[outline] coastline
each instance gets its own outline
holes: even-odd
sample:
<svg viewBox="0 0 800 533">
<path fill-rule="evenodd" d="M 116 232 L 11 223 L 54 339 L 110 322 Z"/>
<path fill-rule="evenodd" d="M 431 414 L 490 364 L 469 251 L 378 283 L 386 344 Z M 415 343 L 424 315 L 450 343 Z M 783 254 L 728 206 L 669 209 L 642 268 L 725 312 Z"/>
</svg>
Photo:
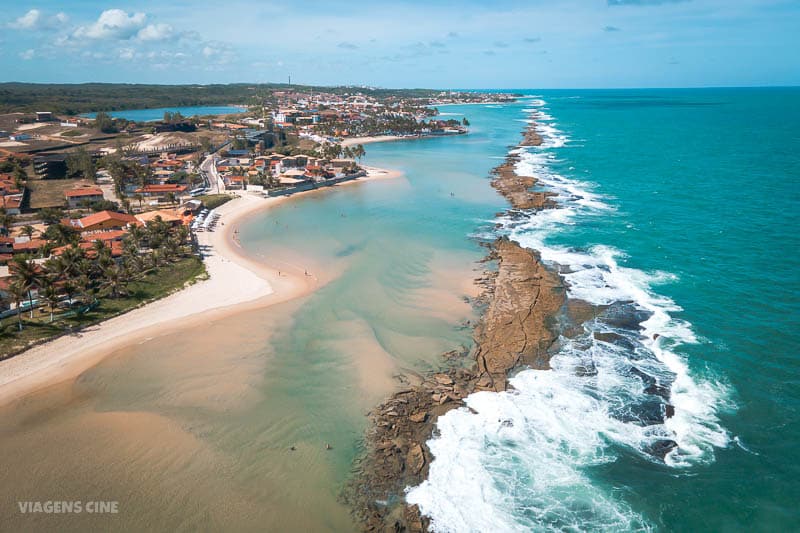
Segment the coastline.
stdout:
<svg viewBox="0 0 800 533">
<path fill-rule="evenodd" d="M 249 218 L 295 196 L 319 193 L 323 188 L 303 192 L 290 196 L 265 198 L 244 194 L 220 206 L 221 223 L 217 231 L 198 233 L 198 239 L 209 278 L 196 282 L 167 296 L 70 335 L 62 336 L 38 345 L 0 362 L 0 407 L 27 395 L 74 378 L 124 347 L 144 340 L 195 327 L 210 320 L 216 320 L 250 310 L 264 308 L 309 294 L 325 283 L 315 276 L 307 276 L 301 267 L 272 264 L 253 260 L 235 239 L 235 230 Z M 368 181 L 401 177 L 402 172 L 365 166 L 367 177 L 341 183 L 337 187 Z"/>
<path fill-rule="evenodd" d="M 486 245 L 489 251 L 483 262 L 496 264 L 496 268 L 488 268 L 476 282 L 484 291 L 473 303 L 484 310 L 474 330 L 475 347 L 470 353 L 444 353 L 444 369 L 422 376 L 417 383 L 398 391 L 370 413 L 370 428 L 365 437 L 365 452 L 355 466 L 354 475 L 343 496 L 350 505 L 358 522 L 365 531 L 390 530 L 426 531 L 429 525 L 427 518 L 422 516 L 417 506 L 406 504 L 404 492 L 407 487 L 417 485 L 426 479 L 432 456 L 427 443 L 433 434 L 438 418 L 451 410 L 465 405 L 463 400 L 473 392 L 507 390 L 510 373 L 523 366 L 542 369 L 549 368 L 550 350 L 558 336 L 555 317 L 564 310 L 567 301 L 562 278 L 543 265 L 538 254 L 506 238 L 500 238 Z M 530 190 L 538 182 L 533 176 L 517 176 L 514 167 L 519 157 L 509 154 L 504 163 L 492 170 L 492 186 L 510 203 L 510 209 L 547 209 L 554 206 L 549 194 Z M 532 121 L 523 133 L 519 146 L 539 146 L 542 140 Z"/>
</svg>

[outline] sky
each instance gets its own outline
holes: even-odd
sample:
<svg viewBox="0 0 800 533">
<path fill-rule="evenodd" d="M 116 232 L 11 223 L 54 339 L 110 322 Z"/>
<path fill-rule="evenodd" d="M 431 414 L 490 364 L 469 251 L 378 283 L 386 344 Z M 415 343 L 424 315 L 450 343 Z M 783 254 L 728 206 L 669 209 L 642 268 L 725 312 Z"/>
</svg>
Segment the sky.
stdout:
<svg viewBox="0 0 800 533">
<path fill-rule="evenodd" d="M 398 88 L 564 88 L 800 85 L 800 0 L 399 0 L 390 2 L 359 0 L 227 0 L 107 1 L 87 0 L 16 2 L 5 0 L 0 16 L 0 81 L 76 83 L 80 82 L 181 83 L 287 82 L 326 85 L 362 85 Z"/>
</svg>

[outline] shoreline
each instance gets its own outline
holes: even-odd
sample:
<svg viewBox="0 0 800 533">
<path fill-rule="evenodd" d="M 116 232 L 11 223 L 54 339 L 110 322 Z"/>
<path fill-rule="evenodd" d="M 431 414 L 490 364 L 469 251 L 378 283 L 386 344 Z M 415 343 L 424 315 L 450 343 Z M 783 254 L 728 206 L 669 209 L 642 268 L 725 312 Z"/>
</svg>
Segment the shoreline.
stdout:
<svg viewBox="0 0 800 533">
<path fill-rule="evenodd" d="M 417 485 L 427 478 L 432 456 L 427 443 L 434 433 L 438 418 L 451 410 L 465 406 L 464 399 L 475 391 L 506 391 L 510 374 L 522 366 L 543 369 L 549 368 L 550 350 L 559 335 L 553 318 L 563 311 L 567 302 L 563 280 L 559 274 L 544 266 L 538 254 L 506 238 L 499 238 L 485 245 L 489 251 L 483 262 L 496 264 L 496 269 L 487 268 L 476 282 L 484 291 L 473 303 L 484 309 L 473 333 L 475 345 L 470 353 L 444 354 L 442 369 L 422 376 L 421 382 L 398 391 L 370 413 L 370 426 L 365 437 L 365 451 L 354 468 L 354 474 L 343 495 L 364 531 L 391 530 L 427 531 L 429 524 L 416 505 L 408 505 L 405 499 L 405 488 Z M 538 182 L 534 176 L 517 176 L 514 167 L 518 157 L 508 153 L 504 163 L 492 170 L 492 187 L 508 201 L 510 210 L 522 209 L 543 210 L 554 206 L 549 194 L 530 190 Z M 516 147 L 541 145 L 542 141 L 533 122 L 522 133 L 522 139 Z"/>
<path fill-rule="evenodd" d="M 64 335 L 37 345 L 16 355 L 0 361 L 0 407 L 9 404 L 28 395 L 75 378 L 126 346 L 194 327 L 210 320 L 216 320 L 255 309 L 261 309 L 309 294 L 325 283 L 317 277 L 306 275 L 302 268 L 283 264 L 280 268 L 267 262 L 261 262 L 248 255 L 235 238 L 235 230 L 248 219 L 296 196 L 318 193 L 329 188 L 299 192 L 290 196 L 266 198 L 242 194 L 216 209 L 222 216 L 217 231 L 198 233 L 198 239 L 209 278 L 197 281 L 169 295 L 72 334 Z M 384 179 L 393 179 L 403 175 L 398 171 L 364 166 L 368 176 L 337 184 L 333 187 Z"/>
<path fill-rule="evenodd" d="M 340 144 L 343 147 L 354 146 L 360 144 L 368 144 L 384 142 L 409 141 L 427 139 L 439 138 L 456 137 L 468 134 L 468 131 L 463 133 L 451 133 L 439 135 L 413 135 L 409 136 L 389 135 L 384 135 L 357 137 L 343 139 Z"/>
</svg>

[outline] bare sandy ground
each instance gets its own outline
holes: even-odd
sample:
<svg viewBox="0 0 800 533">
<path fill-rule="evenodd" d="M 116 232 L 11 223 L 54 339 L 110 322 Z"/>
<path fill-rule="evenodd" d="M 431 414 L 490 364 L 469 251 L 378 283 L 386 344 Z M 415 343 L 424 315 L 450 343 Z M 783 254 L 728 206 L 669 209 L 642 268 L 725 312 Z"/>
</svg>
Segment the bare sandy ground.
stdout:
<svg viewBox="0 0 800 533">
<path fill-rule="evenodd" d="M 146 339 L 168 334 L 237 313 L 269 306 L 308 294 L 326 282 L 315 275 L 307 275 L 303 267 L 254 259 L 246 255 L 237 240 L 236 229 L 249 216 L 294 197 L 263 198 L 252 194 L 244 194 L 216 209 L 221 217 L 216 231 L 198 233 L 198 240 L 204 252 L 209 279 L 198 282 L 174 294 L 72 335 L 62 337 L 38 346 L 0 363 L 0 405 L 4 405 L 22 396 L 76 377 L 116 351 Z M 369 180 L 401 177 L 401 172 L 366 167 L 369 177 L 337 185 L 339 187 Z M 324 194 L 327 188 L 299 194 Z"/>
</svg>

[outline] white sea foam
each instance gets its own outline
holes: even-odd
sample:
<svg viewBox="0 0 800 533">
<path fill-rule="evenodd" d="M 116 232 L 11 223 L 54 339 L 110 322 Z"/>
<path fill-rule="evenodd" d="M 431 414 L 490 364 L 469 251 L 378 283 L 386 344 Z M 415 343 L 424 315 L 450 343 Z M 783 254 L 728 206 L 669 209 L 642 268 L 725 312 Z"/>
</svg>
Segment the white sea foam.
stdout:
<svg viewBox="0 0 800 533">
<path fill-rule="evenodd" d="M 635 318 L 624 323 L 600 319 L 585 323 L 583 334 L 562 340 L 549 371 L 524 370 L 511 380 L 514 390 L 500 393 L 479 392 L 466 398 L 469 409 L 456 409 L 437 420 L 438 435 L 428 442 L 434 458 L 426 482 L 407 491 L 407 501 L 418 504 L 435 531 L 626 530 L 650 530 L 649 522 L 625 502 L 621 494 L 590 476 L 592 467 L 616 460 L 624 450 L 650 461 L 662 463 L 678 469 L 714 460 L 714 448 L 728 446 L 730 438 L 716 416 L 726 406 L 726 386 L 691 373 L 679 348 L 698 341 L 689 323 L 672 316 L 681 309 L 675 302 L 653 290 L 658 285 L 675 281 L 675 276 L 665 272 L 645 272 L 624 266 L 625 254 L 604 244 L 578 250 L 551 244 L 552 236 L 569 230 L 584 217 L 612 213 L 614 208 L 587 183 L 567 178 L 551 171 L 557 159 L 553 151 L 570 141 L 538 103 L 531 103 L 543 145 L 514 151 L 520 157 L 517 173 L 536 176 L 545 188 L 555 193 L 558 207 L 520 218 L 518 214 L 499 219 L 503 232 L 522 245 L 537 250 L 544 261 L 560 268 L 567 284 L 569 297 L 609 306 Z M 669 405 L 675 414 L 665 417 Z"/>
</svg>

